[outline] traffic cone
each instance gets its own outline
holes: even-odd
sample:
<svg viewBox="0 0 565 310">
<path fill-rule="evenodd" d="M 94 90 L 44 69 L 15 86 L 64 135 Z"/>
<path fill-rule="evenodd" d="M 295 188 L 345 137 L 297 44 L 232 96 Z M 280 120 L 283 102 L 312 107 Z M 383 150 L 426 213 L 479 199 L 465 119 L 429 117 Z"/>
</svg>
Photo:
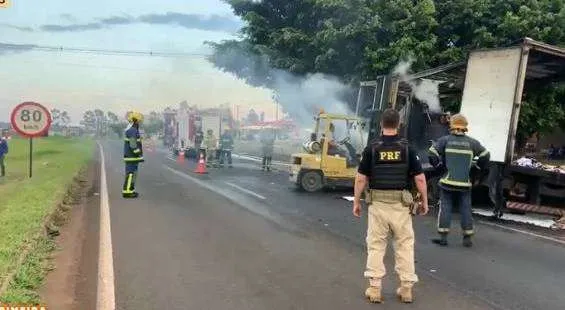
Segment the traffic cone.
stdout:
<svg viewBox="0 0 565 310">
<path fill-rule="evenodd" d="M 177 163 L 184 163 L 185 158 L 185 154 L 184 151 L 179 151 L 177 159 Z"/>
<path fill-rule="evenodd" d="M 199 161 L 196 168 L 194 172 L 200 174 L 206 174 L 208 173 L 206 169 L 206 164 L 204 156 L 201 152 L 200 155 Z"/>
</svg>

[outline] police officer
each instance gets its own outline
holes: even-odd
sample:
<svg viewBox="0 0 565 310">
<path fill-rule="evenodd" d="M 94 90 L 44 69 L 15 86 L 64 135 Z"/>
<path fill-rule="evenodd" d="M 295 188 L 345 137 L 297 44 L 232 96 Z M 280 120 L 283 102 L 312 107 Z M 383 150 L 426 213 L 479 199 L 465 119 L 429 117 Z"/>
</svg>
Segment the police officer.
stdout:
<svg viewBox="0 0 565 310">
<path fill-rule="evenodd" d="M 480 142 L 466 135 L 468 123 L 465 117 L 460 114 L 455 114 L 450 119 L 450 134 L 439 139 L 429 150 L 429 156 L 430 164 L 436 168 L 445 171 L 444 176 L 439 180 L 440 192 L 440 207 L 437 226 L 440 238 L 431 240 L 435 243 L 442 246 L 448 246 L 447 236 L 450 230 L 452 210 L 454 204 L 458 205 L 461 217 L 460 219 L 463 232 L 463 245 L 470 248 L 472 244 L 471 236 L 474 234 L 472 216 L 471 195 L 472 183 L 470 179 L 470 174 L 473 164 L 474 158 L 478 158 L 476 164 L 480 169 L 486 168 L 490 160 L 490 153 L 482 146 Z"/>
<path fill-rule="evenodd" d="M 224 161 L 227 159 L 229 169 L 230 168 L 232 168 L 232 153 L 233 149 L 234 141 L 233 137 L 228 129 L 226 129 L 222 135 L 220 141 L 220 159 L 219 161 L 220 167 L 224 167 Z"/>
<path fill-rule="evenodd" d="M 138 193 L 135 190 L 136 177 L 139 163 L 144 161 L 141 137 L 139 129 L 140 124 L 143 120 L 143 115 L 137 112 L 129 112 L 127 117 L 129 124 L 125 132 L 124 150 L 125 172 L 125 180 L 123 185 L 122 196 L 125 198 L 134 198 L 138 197 Z"/>
<path fill-rule="evenodd" d="M 413 301 L 412 290 L 413 285 L 419 280 L 415 272 L 414 249 L 414 234 L 410 209 L 415 200 L 409 190 L 413 180 L 422 199 L 418 212 L 425 215 L 428 211 L 426 181 L 419 158 L 416 153 L 405 141 L 400 139 L 398 135 L 398 130 L 400 119 L 399 113 L 393 109 L 386 109 L 381 116 L 382 137 L 373 142 L 365 148 L 358 170 L 355 183 L 355 195 L 353 209 L 353 213 L 356 217 L 360 217 L 361 209 L 360 198 L 367 185 L 369 186 L 369 197 L 371 202 L 368 208 L 368 226 L 366 239 L 368 252 L 365 275 L 369 280 L 369 286 L 365 292 L 365 296 L 372 302 L 378 303 L 382 302 L 381 288 L 382 280 L 386 273 L 383 258 L 386 251 L 388 235 L 392 232 L 394 240 L 395 262 L 395 269 L 400 279 L 400 285 L 396 292 L 402 302 L 409 303 Z"/>
</svg>

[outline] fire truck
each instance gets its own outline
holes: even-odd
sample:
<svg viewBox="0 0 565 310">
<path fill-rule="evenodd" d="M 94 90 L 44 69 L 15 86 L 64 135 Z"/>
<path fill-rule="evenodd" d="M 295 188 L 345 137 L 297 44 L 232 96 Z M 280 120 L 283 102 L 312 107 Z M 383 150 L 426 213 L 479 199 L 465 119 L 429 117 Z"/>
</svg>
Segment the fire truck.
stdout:
<svg viewBox="0 0 565 310">
<path fill-rule="evenodd" d="M 221 107 L 200 109 L 194 105 L 189 105 L 185 100 L 179 104 L 179 108 L 176 112 L 175 116 L 177 132 L 173 152 L 176 155 L 183 151 L 187 158 L 196 158 L 197 156 L 201 141 L 197 141 L 197 135 L 200 131 L 204 137 L 208 130 L 212 130 L 214 134 L 218 139 L 225 129 L 234 129 L 234 121 L 231 109 Z"/>
</svg>

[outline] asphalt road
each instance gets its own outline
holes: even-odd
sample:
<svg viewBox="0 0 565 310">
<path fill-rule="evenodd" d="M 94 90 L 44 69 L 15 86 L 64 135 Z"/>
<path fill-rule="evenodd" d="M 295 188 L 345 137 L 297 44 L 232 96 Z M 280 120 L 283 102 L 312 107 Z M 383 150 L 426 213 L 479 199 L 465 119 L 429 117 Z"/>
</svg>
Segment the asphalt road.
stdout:
<svg viewBox="0 0 565 310">
<path fill-rule="evenodd" d="M 233 169 L 211 169 L 208 175 L 193 174 L 194 162 L 178 163 L 159 152 L 148 153 L 139 174 L 137 187 L 142 196 L 135 200 L 122 200 L 123 164 L 121 158 L 121 143 L 108 141 L 104 145 L 109 192 L 117 309 L 348 309 L 368 309 L 376 307 L 365 302 L 363 294 L 366 283 L 362 277 L 365 256 L 364 243 L 365 219 L 359 220 L 351 216 L 350 203 L 340 198 L 345 193 L 333 192 L 306 194 L 297 192 L 289 186 L 286 172 L 261 172 L 256 162 L 238 161 Z M 461 247 L 458 235 L 452 236 L 452 247 L 438 248 L 428 241 L 435 233 L 433 216 L 417 218 L 415 222 L 417 270 L 421 280 L 415 288 L 415 304 L 402 306 L 394 298 L 396 283 L 391 255 L 387 255 L 389 278 L 385 283 L 385 301 L 387 309 L 563 309 L 565 304 L 563 290 L 565 247 L 559 243 L 478 223 L 475 247 L 468 249 Z"/>
</svg>

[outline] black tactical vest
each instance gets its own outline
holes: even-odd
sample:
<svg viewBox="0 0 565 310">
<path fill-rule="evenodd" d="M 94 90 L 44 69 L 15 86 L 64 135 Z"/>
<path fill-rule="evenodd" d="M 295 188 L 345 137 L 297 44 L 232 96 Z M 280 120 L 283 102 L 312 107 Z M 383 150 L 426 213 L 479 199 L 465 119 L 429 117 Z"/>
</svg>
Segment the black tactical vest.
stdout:
<svg viewBox="0 0 565 310">
<path fill-rule="evenodd" d="M 409 187 L 408 171 L 409 167 L 408 150 L 408 145 L 403 139 L 389 144 L 384 144 L 383 141 L 377 141 L 372 144 L 372 169 L 369 184 L 370 189 L 387 190 L 403 190 Z"/>
</svg>

